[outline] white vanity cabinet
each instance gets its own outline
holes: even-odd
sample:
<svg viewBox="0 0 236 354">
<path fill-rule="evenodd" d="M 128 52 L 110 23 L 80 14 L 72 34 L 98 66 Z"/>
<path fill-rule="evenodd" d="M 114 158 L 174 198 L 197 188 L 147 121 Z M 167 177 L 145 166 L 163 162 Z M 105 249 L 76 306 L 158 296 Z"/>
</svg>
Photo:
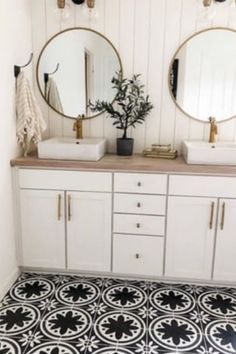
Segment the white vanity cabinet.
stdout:
<svg viewBox="0 0 236 354">
<path fill-rule="evenodd" d="M 167 221 L 167 231 L 165 275 L 170 277 L 181 278 L 223 281 L 236 281 L 236 240 L 235 235 L 236 219 L 236 199 L 228 199 L 232 197 L 236 198 L 236 178 L 226 177 L 204 176 L 170 176 L 169 189 Z M 220 197 L 229 197 L 225 199 Z"/>
<path fill-rule="evenodd" d="M 25 268 L 110 273 L 116 275 L 154 277 L 179 281 L 184 280 L 197 281 L 236 282 L 236 177 L 224 176 L 192 174 L 120 172 L 103 169 L 102 171 L 61 169 L 17 168 L 15 173 L 18 214 L 18 246 L 19 264 Z"/>
<path fill-rule="evenodd" d="M 219 281 L 236 281 L 236 199 L 219 199 L 219 212 L 217 229 L 216 238 L 216 248 L 215 255 L 214 270 L 213 279 Z"/>
<path fill-rule="evenodd" d="M 19 192 L 20 206 L 19 210 L 21 230 L 20 237 L 20 245 L 21 265 L 25 267 L 31 267 L 55 269 L 61 269 L 111 272 L 111 234 L 112 212 L 112 173 L 106 173 L 67 171 L 19 169 Z"/>
<path fill-rule="evenodd" d="M 113 227 L 113 272 L 121 274 L 155 276 L 163 276 L 164 251 L 164 240 L 165 232 L 166 210 L 167 175 L 163 174 L 114 173 L 114 204 Z"/>
<path fill-rule="evenodd" d="M 172 196 L 168 198 L 168 212 L 167 233 L 166 256 L 166 264 L 165 275 L 171 277 L 199 279 L 211 279 L 215 236 L 216 211 L 217 203 L 217 199 L 213 198 Z"/>
<path fill-rule="evenodd" d="M 56 268 L 65 269 L 65 215 L 63 206 L 64 206 L 64 191 L 58 191 L 26 189 L 20 189 L 21 241 L 21 265 L 29 267 Z"/>
<path fill-rule="evenodd" d="M 71 192 L 67 192 L 67 243 L 68 265 L 68 269 L 75 270 L 95 271 L 107 272 L 111 271 L 111 210 L 112 206 L 111 194 L 105 193 Z"/>
</svg>

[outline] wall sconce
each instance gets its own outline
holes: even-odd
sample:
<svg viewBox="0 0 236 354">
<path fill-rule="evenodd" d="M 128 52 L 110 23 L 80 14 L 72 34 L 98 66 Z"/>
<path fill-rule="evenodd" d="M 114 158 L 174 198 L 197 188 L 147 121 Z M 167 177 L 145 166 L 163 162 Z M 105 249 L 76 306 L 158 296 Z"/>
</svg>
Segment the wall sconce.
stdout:
<svg viewBox="0 0 236 354">
<path fill-rule="evenodd" d="M 213 19 L 217 12 L 217 5 L 223 4 L 223 3 L 227 4 L 228 7 L 235 7 L 236 3 L 236 0 L 201 0 L 202 6 L 201 4 L 200 17 L 205 23 L 205 21 L 209 21 Z"/>
<path fill-rule="evenodd" d="M 86 0 L 87 5 L 89 9 L 93 9 L 95 6 L 95 0 Z M 74 4 L 75 3 L 76 5 L 80 5 L 84 3 L 86 1 L 84 0 L 72 0 Z"/>
<path fill-rule="evenodd" d="M 203 6 L 206 7 L 210 7 L 212 4 L 217 3 L 222 3 L 228 0 L 203 0 Z M 228 2 L 232 3 L 230 4 L 235 3 L 236 3 L 236 1 L 234 0 L 232 0 Z"/>
<path fill-rule="evenodd" d="M 86 1 L 87 6 L 87 10 L 88 8 L 90 12 L 90 16 L 95 19 L 98 17 L 98 14 L 95 10 L 94 12 L 95 4 L 95 0 L 72 0 L 73 3 L 77 5 L 81 5 L 85 3 Z M 69 18 L 70 13 L 69 12 L 70 7 L 67 3 L 66 0 L 57 0 L 57 8 L 61 11 L 61 15 L 62 19 L 67 20 L 65 19 Z M 92 10 L 92 14 L 91 16 L 91 12 Z"/>
<path fill-rule="evenodd" d="M 93 9 L 95 6 L 95 0 L 87 0 L 87 4 L 88 8 Z"/>
<path fill-rule="evenodd" d="M 57 9 L 58 7 L 57 11 L 59 11 L 61 19 L 64 21 L 66 21 L 70 16 L 70 7 L 66 2 L 66 0 L 57 0 Z"/>
<path fill-rule="evenodd" d="M 59 9 L 64 9 L 65 7 L 65 0 L 57 0 L 57 4 Z"/>
</svg>

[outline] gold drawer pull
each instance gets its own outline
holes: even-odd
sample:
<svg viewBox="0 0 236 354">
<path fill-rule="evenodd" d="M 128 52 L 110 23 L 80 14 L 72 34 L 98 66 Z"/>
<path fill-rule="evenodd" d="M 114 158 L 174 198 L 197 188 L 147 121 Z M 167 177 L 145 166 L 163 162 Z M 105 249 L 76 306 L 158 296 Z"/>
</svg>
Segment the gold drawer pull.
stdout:
<svg viewBox="0 0 236 354">
<path fill-rule="evenodd" d="M 211 231 L 213 227 L 214 213 L 215 208 L 215 204 L 213 201 L 211 204 L 211 209 L 210 220 L 209 227 Z"/>
<path fill-rule="evenodd" d="M 58 221 L 62 220 L 61 219 L 61 200 L 62 198 L 60 193 L 58 196 Z"/>
<path fill-rule="evenodd" d="M 225 220 L 225 205 L 226 207 L 225 201 L 222 205 L 222 209 L 221 222 L 221 230 L 225 229 L 224 228 Z"/>
<path fill-rule="evenodd" d="M 139 201 L 137 204 L 137 208 L 141 208 L 141 203 Z"/>
<path fill-rule="evenodd" d="M 141 187 L 142 185 L 141 181 L 140 183 L 139 181 L 137 184 L 138 187 Z"/>
<path fill-rule="evenodd" d="M 139 230 L 141 227 L 140 223 L 137 223 L 136 226 Z"/>
<path fill-rule="evenodd" d="M 71 195 L 68 195 L 68 221 L 71 221 L 72 216 L 71 209 Z"/>
<path fill-rule="evenodd" d="M 138 259 L 142 258 L 141 257 L 141 255 L 137 253 L 136 255 L 135 253 L 135 258 Z"/>
</svg>

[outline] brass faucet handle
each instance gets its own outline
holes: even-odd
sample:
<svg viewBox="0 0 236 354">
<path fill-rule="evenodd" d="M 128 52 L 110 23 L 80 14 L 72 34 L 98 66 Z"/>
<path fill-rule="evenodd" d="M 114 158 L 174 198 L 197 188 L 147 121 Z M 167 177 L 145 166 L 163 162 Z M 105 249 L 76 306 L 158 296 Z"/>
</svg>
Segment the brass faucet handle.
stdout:
<svg viewBox="0 0 236 354">
<path fill-rule="evenodd" d="M 216 118 L 214 117 L 209 117 L 210 124 L 211 123 L 215 123 L 216 122 Z"/>
<path fill-rule="evenodd" d="M 73 125 L 73 131 L 76 131 L 77 129 L 77 121 L 75 121 Z"/>
</svg>

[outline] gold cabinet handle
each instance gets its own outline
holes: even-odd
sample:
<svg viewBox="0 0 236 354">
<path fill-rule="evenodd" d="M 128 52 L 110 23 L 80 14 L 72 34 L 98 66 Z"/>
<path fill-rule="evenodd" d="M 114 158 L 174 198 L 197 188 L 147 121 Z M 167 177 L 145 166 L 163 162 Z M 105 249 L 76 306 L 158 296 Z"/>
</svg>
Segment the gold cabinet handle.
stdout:
<svg viewBox="0 0 236 354">
<path fill-rule="evenodd" d="M 137 184 L 138 187 L 141 187 L 142 185 L 143 184 L 139 181 Z"/>
<path fill-rule="evenodd" d="M 225 229 L 224 228 L 225 220 L 225 205 L 226 207 L 225 201 L 222 205 L 222 209 L 221 222 L 221 230 Z"/>
<path fill-rule="evenodd" d="M 61 219 L 61 202 L 62 198 L 60 193 L 58 196 L 58 221 L 62 220 Z"/>
<path fill-rule="evenodd" d="M 135 258 L 138 259 L 142 258 L 141 257 L 141 255 L 137 253 L 136 255 L 135 253 Z"/>
<path fill-rule="evenodd" d="M 140 229 L 141 227 L 140 223 L 137 223 L 136 226 L 136 228 Z"/>
<path fill-rule="evenodd" d="M 68 195 L 68 221 L 71 221 L 72 216 L 71 207 L 71 198 L 72 200 L 71 195 Z"/>
<path fill-rule="evenodd" d="M 137 204 L 137 208 L 141 208 L 141 203 L 139 201 Z"/>
<path fill-rule="evenodd" d="M 210 220 L 209 227 L 211 231 L 213 227 L 214 213 L 215 208 L 215 204 L 213 201 L 211 204 L 211 209 Z"/>
</svg>

